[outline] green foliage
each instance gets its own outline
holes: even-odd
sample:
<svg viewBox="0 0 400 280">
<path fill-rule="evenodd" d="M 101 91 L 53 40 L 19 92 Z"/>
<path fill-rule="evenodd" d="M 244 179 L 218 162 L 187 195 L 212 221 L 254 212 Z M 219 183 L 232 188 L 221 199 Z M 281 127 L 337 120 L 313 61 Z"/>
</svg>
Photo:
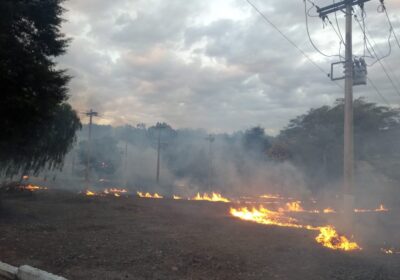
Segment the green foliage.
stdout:
<svg viewBox="0 0 400 280">
<path fill-rule="evenodd" d="M 316 109 L 312 109 L 306 114 L 293 119 L 285 129 L 281 131 L 277 141 L 281 146 L 280 152 L 291 156 L 290 160 L 305 171 L 309 178 L 314 179 L 319 183 L 337 179 L 342 176 L 343 148 L 343 121 L 344 100 L 339 100 L 332 106 L 324 106 Z M 384 173 L 391 172 L 389 168 L 385 167 L 383 158 L 400 159 L 400 150 L 396 141 L 400 131 L 400 111 L 368 102 L 361 98 L 354 101 L 354 136 L 355 160 L 368 162 Z M 286 150 L 282 151 L 283 146 Z"/>
<path fill-rule="evenodd" d="M 45 0 L 37 1 L 15 0 L 2 0 L 0 4 L 0 89 L 2 95 L 0 102 L 0 128 L 2 132 L 0 136 L 0 172 L 10 175 L 17 172 L 29 170 L 36 172 L 45 167 L 52 168 L 59 167 L 63 157 L 70 147 L 75 137 L 75 130 L 80 127 L 80 123 L 75 112 L 65 103 L 67 99 L 67 84 L 70 78 L 64 71 L 56 68 L 54 58 L 64 53 L 66 49 L 68 41 L 60 31 L 62 20 L 61 15 L 63 11 L 60 0 Z M 67 127 L 58 127 L 63 124 Z"/>
</svg>

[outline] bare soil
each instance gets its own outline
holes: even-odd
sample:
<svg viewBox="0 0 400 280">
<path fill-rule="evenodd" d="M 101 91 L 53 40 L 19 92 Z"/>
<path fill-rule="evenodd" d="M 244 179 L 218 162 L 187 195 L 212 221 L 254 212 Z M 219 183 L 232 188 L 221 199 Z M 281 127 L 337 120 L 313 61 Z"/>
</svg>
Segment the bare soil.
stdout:
<svg viewBox="0 0 400 280">
<path fill-rule="evenodd" d="M 235 219 L 228 214 L 229 204 L 194 201 L 177 201 L 165 199 L 141 199 L 134 197 L 90 197 L 62 191 L 46 191 L 31 195 L 5 197 L 0 215 L 0 260 L 16 266 L 28 264 L 71 279 L 255 279 L 297 279 L 301 280 L 326 279 L 356 279 L 363 280 L 400 279 L 400 255 L 372 254 L 365 250 L 358 252 L 339 252 L 322 247 L 314 241 L 315 232 L 303 230 L 260 225 Z"/>
</svg>

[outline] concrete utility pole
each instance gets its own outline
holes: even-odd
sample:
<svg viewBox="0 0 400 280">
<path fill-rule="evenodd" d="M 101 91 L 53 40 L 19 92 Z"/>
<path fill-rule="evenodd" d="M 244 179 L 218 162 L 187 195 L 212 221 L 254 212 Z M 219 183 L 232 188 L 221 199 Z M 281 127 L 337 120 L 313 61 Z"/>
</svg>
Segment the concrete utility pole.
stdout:
<svg viewBox="0 0 400 280">
<path fill-rule="evenodd" d="M 212 163 L 212 143 L 214 142 L 215 138 L 214 136 L 210 134 L 209 136 L 205 138 L 209 143 L 209 155 L 208 162 L 207 179 L 207 184 L 208 190 L 211 190 L 212 186 L 212 170 L 213 172 Z"/>
<path fill-rule="evenodd" d="M 353 126 L 353 65 L 352 42 L 352 4 L 349 0 L 346 4 L 346 20 L 345 65 L 345 93 L 344 116 L 344 161 L 343 165 L 344 187 L 344 210 L 353 211 L 354 206 L 353 185 L 354 185 L 353 178 L 354 171 Z"/>
<path fill-rule="evenodd" d="M 327 18 L 328 14 L 345 10 L 346 15 L 345 64 L 345 93 L 344 116 L 344 151 L 343 174 L 344 178 L 343 180 L 344 186 L 343 187 L 345 213 L 348 213 L 353 211 L 354 198 L 353 193 L 354 162 L 353 135 L 353 87 L 354 83 L 353 78 L 354 69 L 352 47 L 352 26 L 353 6 L 357 5 L 364 6 L 364 3 L 371 0 L 345 0 L 322 8 L 316 7 L 320 17 L 324 20 Z"/>
<path fill-rule="evenodd" d="M 86 168 L 85 176 L 85 180 L 88 188 L 89 185 L 90 179 L 90 165 L 91 147 L 91 133 L 93 118 L 94 117 L 98 116 L 98 112 L 96 112 L 91 109 L 90 110 L 90 111 L 85 113 L 89 118 L 88 137 L 87 157 Z"/>
</svg>

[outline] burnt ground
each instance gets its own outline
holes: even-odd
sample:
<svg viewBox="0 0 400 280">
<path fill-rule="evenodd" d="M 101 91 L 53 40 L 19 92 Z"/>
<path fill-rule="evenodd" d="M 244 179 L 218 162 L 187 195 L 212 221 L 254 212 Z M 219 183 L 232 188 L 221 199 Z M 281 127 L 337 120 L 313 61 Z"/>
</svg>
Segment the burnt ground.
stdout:
<svg viewBox="0 0 400 280">
<path fill-rule="evenodd" d="M 315 233 L 310 231 L 261 225 L 243 221 L 230 217 L 228 213 L 229 204 L 192 201 L 183 201 L 143 199 L 132 197 L 89 197 L 61 191 L 48 191 L 41 193 L 36 193 L 31 196 L 5 197 L 0 216 L 0 260 L 16 266 L 28 264 L 71 279 L 289 279 L 357 279 L 361 280 L 400 279 L 400 255 L 386 255 L 367 251 L 345 253 L 324 248 L 314 242 Z"/>
</svg>

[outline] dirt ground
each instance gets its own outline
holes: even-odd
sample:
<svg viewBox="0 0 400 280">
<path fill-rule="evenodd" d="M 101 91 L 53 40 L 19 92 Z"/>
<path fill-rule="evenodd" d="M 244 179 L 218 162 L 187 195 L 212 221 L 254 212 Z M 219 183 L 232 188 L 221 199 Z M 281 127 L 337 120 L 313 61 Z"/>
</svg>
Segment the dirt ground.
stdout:
<svg viewBox="0 0 400 280">
<path fill-rule="evenodd" d="M 252 279 L 291 279 L 307 280 L 320 279 L 354 279 L 363 280 L 400 279 L 400 255 L 374 254 L 365 250 L 358 252 L 339 252 L 322 247 L 314 241 L 315 232 L 303 230 L 261 225 L 236 219 L 228 215 L 229 204 L 195 201 L 177 201 L 165 199 L 141 199 L 134 197 L 90 197 L 62 191 L 47 191 L 29 196 L 4 198 L 3 205 L 0 216 L 0 260 L 16 266 L 28 264 L 71 279 Z"/>
</svg>

